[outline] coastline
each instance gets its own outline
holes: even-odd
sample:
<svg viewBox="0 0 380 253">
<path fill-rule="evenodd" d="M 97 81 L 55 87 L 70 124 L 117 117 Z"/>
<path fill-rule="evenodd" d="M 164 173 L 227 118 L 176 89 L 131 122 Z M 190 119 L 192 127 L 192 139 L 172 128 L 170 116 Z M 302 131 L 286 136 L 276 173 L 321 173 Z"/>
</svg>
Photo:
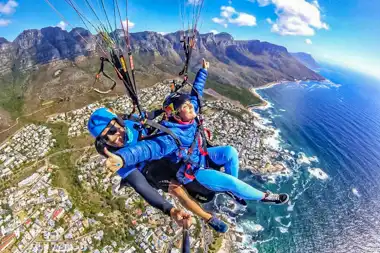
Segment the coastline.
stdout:
<svg viewBox="0 0 380 253">
<path fill-rule="evenodd" d="M 270 82 L 261 86 L 253 88 L 249 88 L 249 90 L 253 95 L 257 97 L 262 101 L 261 104 L 249 106 L 246 108 L 249 110 L 257 109 L 264 110 L 270 107 L 270 103 L 261 96 L 257 91 L 258 90 L 271 88 L 277 85 L 287 83 L 292 81 L 273 81 L 275 82 Z"/>
</svg>

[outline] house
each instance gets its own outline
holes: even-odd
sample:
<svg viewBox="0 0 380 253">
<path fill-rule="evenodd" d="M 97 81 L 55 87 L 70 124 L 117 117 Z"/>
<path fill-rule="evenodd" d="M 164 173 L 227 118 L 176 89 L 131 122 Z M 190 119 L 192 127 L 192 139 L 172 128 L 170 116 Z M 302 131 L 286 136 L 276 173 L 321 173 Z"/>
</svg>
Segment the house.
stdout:
<svg viewBox="0 0 380 253">
<path fill-rule="evenodd" d="M 4 251 L 4 250 L 16 241 L 16 237 L 14 233 L 11 234 L 6 236 L 1 239 L 0 244 L 0 252 Z"/>
</svg>

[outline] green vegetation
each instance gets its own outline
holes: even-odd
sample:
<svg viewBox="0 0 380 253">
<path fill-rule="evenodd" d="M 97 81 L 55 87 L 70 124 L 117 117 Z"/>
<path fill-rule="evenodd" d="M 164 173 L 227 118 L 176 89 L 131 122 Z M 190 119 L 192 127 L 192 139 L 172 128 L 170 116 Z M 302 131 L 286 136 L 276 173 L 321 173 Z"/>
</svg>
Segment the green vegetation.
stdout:
<svg viewBox="0 0 380 253">
<path fill-rule="evenodd" d="M 27 74 L 23 74 L 15 70 L 13 73 L 6 76 L 0 79 L 0 82 L 2 85 L 0 96 L 0 107 L 4 108 L 7 111 L 11 114 L 12 118 L 16 118 L 22 115 L 23 105 L 24 107 L 23 88 L 24 84 L 28 76 Z"/>
<path fill-rule="evenodd" d="M 64 123 L 57 123 L 51 124 L 53 123 L 48 123 L 47 126 L 51 129 L 53 138 L 57 141 L 56 142 L 54 146 L 50 151 L 49 153 L 55 153 L 66 149 L 73 148 L 74 146 L 70 144 L 67 134 L 68 132 L 68 126 Z"/>
<path fill-rule="evenodd" d="M 196 219 L 196 221 L 194 233 L 195 238 L 199 238 L 199 237 L 201 233 L 201 227 L 200 220 L 198 219 Z"/>
<path fill-rule="evenodd" d="M 210 80 L 208 80 L 206 84 L 206 88 L 210 88 L 222 95 L 233 100 L 239 101 L 243 106 L 248 106 L 260 104 L 262 101 L 257 97 L 251 93 L 248 89 L 235 87 L 231 85 L 218 83 L 218 82 Z"/>
<path fill-rule="evenodd" d="M 75 168 L 74 161 L 82 154 L 77 152 L 78 153 L 63 153 L 56 156 L 50 159 L 50 162 L 58 166 L 60 169 L 55 170 L 52 178 L 52 182 L 53 186 L 66 189 L 72 201 L 74 206 L 83 211 L 85 215 L 91 217 L 95 217 L 97 213 L 101 212 L 106 214 L 106 213 L 110 212 L 110 207 L 104 204 L 103 198 L 100 194 L 95 191 L 87 191 L 82 187 L 80 182 L 78 179 L 78 172 Z"/>
<path fill-rule="evenodd" d="M 209 252 L 211 253 L 215 253 L 218 252 L 222 245 L 223 239 L 223 235 L 217 234 L 217 233 L 213 231 L 213 235 L 214 239 L 212 243 L 209 248 Z"/>
<path fill-rule="evenodd" d="M 221 95 L 222 95 L 233 100 L 239 101 L 243 106 L 247 106 L 256 105 L 260 104 L 262 101 L 257 97 L 251 93 L 248 89 L 244 88 L 237 87 L 227 84 L 223 84 L 213 80 L 210 78 L 208 78 L 205 89 L 206 88 L 210 88 L 212 89 Z M 192 80 L 196 77 L 194 73 L 189 73 L 189 77 L 191 81 Z"/>
</svg>

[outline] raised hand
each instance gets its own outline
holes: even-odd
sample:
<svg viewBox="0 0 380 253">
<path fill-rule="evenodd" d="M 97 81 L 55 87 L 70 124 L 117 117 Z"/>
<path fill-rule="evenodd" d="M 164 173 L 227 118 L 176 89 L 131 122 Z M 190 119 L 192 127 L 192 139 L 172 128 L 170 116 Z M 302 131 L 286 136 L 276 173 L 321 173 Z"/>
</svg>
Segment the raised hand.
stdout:
<svg viewBox="0 0 380 253">
<path fill-rule="evenodd" d="M 207 61 L 203 58 L 202 61 L 202 68 L 206 69 L 206 71 L 209 67 L 209 62 Z"/>
<path fill-rule="evenodd" d="M 188 228 L 190 227 L 192 222 L 191 221 L 191 215 L 187 213 L 182 210 L 176 208 L 172 208 L 170 211 L 170 215 L 178 225 L 184 227 L 184 228 Z"/>
<path fill-rule="evenodd" d="M 124 164 L 123 159 L 119 156 L 112 153 L 106 148 L 104 148 L 104 152 L 107 157 L 108 157 L 106 161 L 106 168 L 112 172 L 113 173 L 115 173 L 117 171 L 121 168 L 122 168 Z"/>
</svg>

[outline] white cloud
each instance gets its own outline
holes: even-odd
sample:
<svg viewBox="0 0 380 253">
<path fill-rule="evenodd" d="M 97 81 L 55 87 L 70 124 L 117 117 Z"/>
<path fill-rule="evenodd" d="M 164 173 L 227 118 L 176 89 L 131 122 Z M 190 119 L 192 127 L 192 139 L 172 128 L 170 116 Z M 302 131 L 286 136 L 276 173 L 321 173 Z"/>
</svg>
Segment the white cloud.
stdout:
<svg viewBox="0 0 380 253">
<path fill-rule="evenodd" d="M 159 34 L 164 36 L 165 35 L 169 33 L 165 32 L 156 32 Z"/>
<path fill-rule="evenodd" d="M 211 19 L 213 20 L 212 21 L 215 23 L 223 25 L 226 27 L 227 27 L 227 23 L 225 22 L 228 22 L 224 19 L 216 17 L 215 17 Z"/>
<path fill-rule="evenodd" d="M 4 4 L 5 3 L 0 3 L 0 14 L 4 14 L 8 15 L 14 13 L 16 8 L 18 5 L 18 3 L 16 1 L 12 0 L 8 0 L 8 2 Z"/>
<path fill-rule="evenodd" d="M 56 26 L 56 27 L 60 27 L 62 30 L 66 30 L 66 28 L 68 24 L 63 21 L 60 21 Z"/>
<path fill-rule="evenodd" d="M 328 30 L 329 28 L 328 24 L 322 21 L 320 9 L 318 1 L 309 2 L 306 0 L 258 0 L 259 6 L 264 6 L 272 4 L 276 7 L 275 13 L 277 14 L 278 18 L 272 26 L 271 31 L 277 33 L 281 35 L 294 35 L 311 36 L 315 34 L 315 29 L 323 29 Z"/>
<path fill-rule="evenodd" d="M 220 33 L 216 30 L 210 30 L 210 32 L 214 34 L 214 35 Z"/>
<path fill-rule="evenodd" d="M 266 20 L 269 24 L 273 24 L 273 21 L 269 18 L 266 19 Z"/>
<path fill-rule="evenodd" d="M 128 23 L 128 28 L 131 29 L 135 27 L 135 23 L 134 23 L 129 20 Z M 125 30 L 127 27 L 127 20 L 126 20 L 122 21 L 122 23 Z"/>
<path fill-rule="evenodd" d="M 230 24 L 235 24 L 239 26 L 256 26 L 256 17 L 252 15 L 245 13 L 236 11 L 232 6 L 222 6 L 221 9 L 220 17 L 215 17 L 211 20 L 214 22 L 222 25 L 226 28 L 230 22 Z"/>
<path fill-rule="evenodd" d="M 313 42 L 309 39 L 307 39 L 306 38 L 305 43 L 311 45 L 312 43 Z"/>
<path fill-rule="evenodd" d="M 0 19 L 0 27 L 8 26 L 11 22 L 10 20 L 6 19 Z"/>
</svg>

